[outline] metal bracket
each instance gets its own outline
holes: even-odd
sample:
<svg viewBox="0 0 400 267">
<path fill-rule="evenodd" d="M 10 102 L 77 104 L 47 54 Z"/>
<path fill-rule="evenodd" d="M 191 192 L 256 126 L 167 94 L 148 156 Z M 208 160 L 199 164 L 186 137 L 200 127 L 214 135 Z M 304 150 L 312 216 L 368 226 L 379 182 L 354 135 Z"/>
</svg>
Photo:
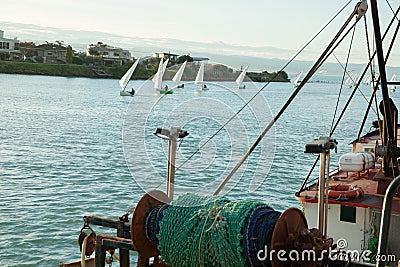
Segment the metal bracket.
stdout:
<svg viewBox="0 0 400 267">
<path fill-rule="evenodd" d="M 328 152 L 331 149 L 335 149 L 335 153 L 337 149 L 337 147 L 336 149 L 338 142 L 334 139 L 329 138 L 331 137 L 322 136 L 324 137 L 319 137 L 319 138 L 312 141 L 307 144 L 306 144 L 304 153 L 311 153 L 315 154 L 324 153 Z"/>
</svg>

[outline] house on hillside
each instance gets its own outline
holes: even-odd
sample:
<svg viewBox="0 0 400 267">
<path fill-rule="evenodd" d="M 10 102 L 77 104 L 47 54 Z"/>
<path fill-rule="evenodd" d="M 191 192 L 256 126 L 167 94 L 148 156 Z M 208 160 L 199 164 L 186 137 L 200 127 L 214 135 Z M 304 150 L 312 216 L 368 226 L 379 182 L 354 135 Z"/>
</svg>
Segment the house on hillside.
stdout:
<svg viewBox="0 0 400 267">
<path fill-rule="evenodd" d="M 0 60 L 19 60 L 21 57 L 21 53 L 19 50 L 19 41 L 16 37 L 12 39 L 6 38 L 4 36 L 4 31 L 0 30 Z"/>
<path fill-rule="evenodd" d="M 35 47 L 35 51 L 37 51 L 37 58 L 39 58 L 43 59 L 43 63 L 54 64 L 61 64 L 59 63 L 65 64 L 66 62 L 66 57 L 67 49 L 65 46 L 58 44 L 47 43 L 45 44 L 39 45 Z"/>
<path fill-rule="evenodd" d="M 178 62 L 179 55 L 170 53 L 162 52 L 154 52 L 152 56 L 154 58 L 160 58 L 165 59 L 163 60 L 169 59 L 169 62 L 173 64 Z"/>
<path fill-rule="evenodd" d="M 102 60 L 104 65 L 113 66 L 117 65 L 118 66 L 122 65 L 131 60 L 131 55 L 129 51 L 121 48 L 108 45 L 101 42 L 96 43 L 98 44 L 91 44 L 87 45 L 86 54 L 87 56 L 91 56 L 95 58 L 96 59 L 100 59 Z"/>
</svg>

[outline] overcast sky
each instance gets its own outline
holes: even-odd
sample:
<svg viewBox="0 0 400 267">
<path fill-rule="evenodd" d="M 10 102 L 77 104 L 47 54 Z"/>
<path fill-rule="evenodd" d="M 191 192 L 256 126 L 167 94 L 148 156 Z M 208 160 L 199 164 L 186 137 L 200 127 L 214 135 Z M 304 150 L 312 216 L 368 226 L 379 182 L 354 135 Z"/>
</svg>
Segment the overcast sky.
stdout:
<svg viewBox="0 0 400 267">
<path fill-rule="evenodd" d="M 254 46 L 269 46 L 293 50 L 298 50 L 316 33 L 346 4 L 349 0 L 307 0 L 303 1 L 293 0 L 253 0 L 249 1 L 229 0 L 125 0 L 73 0 L 65 1 L 43 0 L 1 0 L 1 8 L 0 21 L 8 21 L 77 30 L 99 31 L 135 37 L 168 38 L 204 42 L 221 42 L 235 45 Z M 357 1 L 352 1 L 343 13 L 327 32 L 327 37 L 323 37 L 312 44 L 311 48 L 320 49 L 327 40 L 338 28 L 354 7 Z M 381 2 L 380 10 L 385 17 L 391 14 L 385 0 Z"/>
</svg>

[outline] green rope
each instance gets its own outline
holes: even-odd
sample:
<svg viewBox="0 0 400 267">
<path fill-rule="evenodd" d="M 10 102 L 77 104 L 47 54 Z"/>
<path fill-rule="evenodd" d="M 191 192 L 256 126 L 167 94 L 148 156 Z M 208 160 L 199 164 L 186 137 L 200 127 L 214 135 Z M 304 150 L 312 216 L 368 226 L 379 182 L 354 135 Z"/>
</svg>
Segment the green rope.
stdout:
<svg viewBox="0 0 400 267">
<path fill-rule="evenodd" d="M 245 222 L 245 220 L 254 209 L 259 206 L 264 206 L 263 203 L 246 200 L 231 202 L 225 198 L 216 196 L 202 196 L 190 194 L 185 194 L 172 203 L 170 207 L 164 212 L 164 216 L 160 224 L 160 231 L 157 237 L 159 240 L 158 248 L 162 257 L 169 266 L 246 266 L 246 262 L 242 255 L 243 250 L 241 246 L 241 241 L 243 236 L 242 232 Z"/>
</svg>

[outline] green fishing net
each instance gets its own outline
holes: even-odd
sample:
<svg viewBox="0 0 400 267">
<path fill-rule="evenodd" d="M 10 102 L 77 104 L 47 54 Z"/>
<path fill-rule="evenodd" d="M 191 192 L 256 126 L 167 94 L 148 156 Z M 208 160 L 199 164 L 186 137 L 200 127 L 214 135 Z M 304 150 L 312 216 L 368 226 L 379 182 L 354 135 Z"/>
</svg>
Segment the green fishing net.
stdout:
<svg viewBox="0 0 400 267">
<path fill-rule="evenodd" d="M 186 266 L 233 266 L 238 267 L 247 265 L 242 255 L 241 241 L 243 236 L 242 231 L 246 218 L 256 207 L 264 205 L 263 203 L 246 200 L 232 202 L 223 197 L 209 196 L 202 196 L 191 194 L 184 194 L 171 204 L 171 206 L 164 212 L 164 216 L 160 224 L 160 231 L 157 237 L 159 240 L 158 248 L 161 256 L 168 265 L 181 267 Z"/>
</svg>

